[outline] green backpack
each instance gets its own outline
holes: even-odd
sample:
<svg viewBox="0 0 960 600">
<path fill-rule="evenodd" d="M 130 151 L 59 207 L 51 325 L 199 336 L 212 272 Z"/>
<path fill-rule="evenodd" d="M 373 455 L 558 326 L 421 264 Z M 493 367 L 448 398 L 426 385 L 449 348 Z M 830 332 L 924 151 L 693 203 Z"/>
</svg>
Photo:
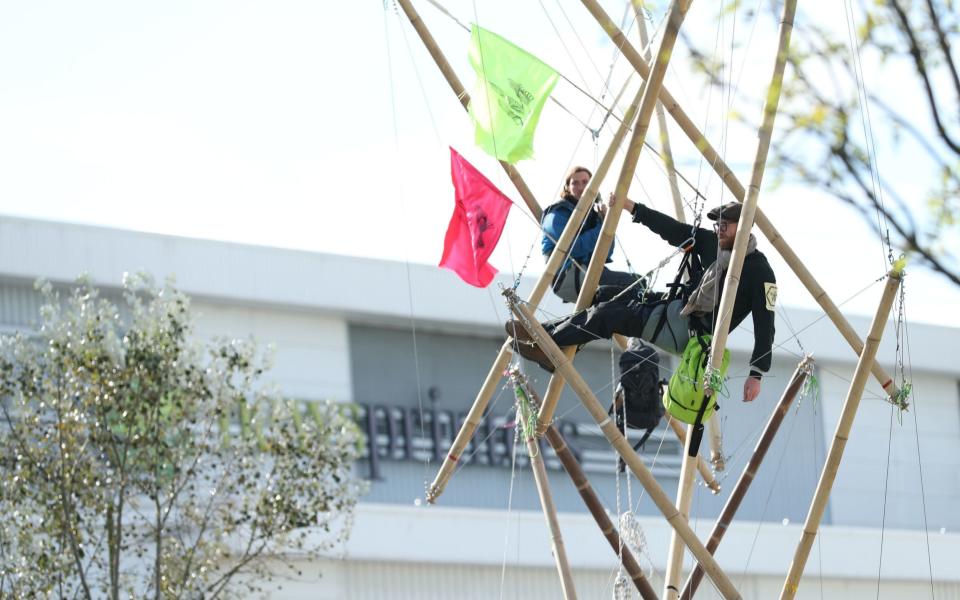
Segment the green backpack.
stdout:
<svg viewBox="0 0 960 600">
<path fill-rule="evenodd" d="M 663 404 L 668 414 L 682 422 L 689 424 L 697 424 L 706 422 L 713 414 L 717 405 L 715 392 L 705 403 L 704 384 L 704 374 L 708 365 L 711 335 L 692 336 L 682 354 L 680 364 L 671 377 L 663 397 Z M 720 369 L 720 377 L 725 377 L 729 366 L 730 358 L 729 350 L 725 349 Z"/>
</svg>

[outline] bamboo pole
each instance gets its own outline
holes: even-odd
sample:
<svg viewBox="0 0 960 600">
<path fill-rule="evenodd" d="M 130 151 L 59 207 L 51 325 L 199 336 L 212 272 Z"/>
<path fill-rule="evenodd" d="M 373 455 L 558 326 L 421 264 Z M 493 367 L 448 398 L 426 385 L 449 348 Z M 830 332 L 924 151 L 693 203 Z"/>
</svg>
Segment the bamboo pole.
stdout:
<svg viewBox="0 0 960 600">
<path fill-rule="evenodd" d="M 503 292 L 509 303 L 511 309 L 537 343 L 569 383 L 608 440 L 643 486 L 651 499 L 703 567 L 706 573 L 716 585 L 722 596 L 728 599 L 741 597 L 715 560 L 707 551 L 687 522 L 672 504 L 669 498 L 594 395 L 585 381 L 574 368 L 571 361 L 549 336 L 527 307 L 521 303 L 512 290 L 508 289 Z"/>
<path fill-rule="evenodd" d="M 503 344 L 474 401 L 439 470 L 433 481 L 428 487 L 426 494 L 427 503 L 433 504 L 442 493 L 453 474 L 457 464 L 462 454 L 482 419 L 488 403 L 496 390 L 505 369 L 512 354 L 509 341 Z"/>
<path fill-rule="evenodd" d="M 708 466 L 702 456 L 697 456 L 697 468 L 705 484 L 713 494 L 718 494 L 721 490 L 721 486 Z M 668 422 L 681 444 L 686 448 L 686 443 L 687 435 L 679 421 L 668 416 Z"/>
<path fill-rule="evenodd" d="M 780 254 L 791 269 L 822 308 L 848 343 L 858 355 L 862 352 L 863 342 L 832 300 L 762 211 L 758 210 L 755 217 L 755 223 L 771 244 Z M 660 101 L 677 124 L 703 156 L 737 200 L 743 202 L 745 195 L 745 189 L 728 166 L 666 88 L 660 90 Z M 650 68 L 623 33 L 596 0 L 580 0 L 638 73 L 645 79 L 649 76 Z M 889 374 L 878 364 L 874 364 L 871 371 L 891 399 L 900 393 Z"/>
<path fill-rule="evenodd" d="M 693 429 L 691 425 L 687 430 L 688 435 L 685 444 L 678 486 L 676 508 L 684 520 L 688 523 L 693 496 L 694 466 L 698 457 L 698 448 L 692 447 L 697 437 L 693 435 Z M 671 534 L 668 552 L 668 557 L 664 580 L 664 589 L 662 597 L 666 599 L 674 599 L 678 597 L 678 588 L 680 581 L 684 546 L 675 529 Z"/>
<path fill-rule="evenodd" d="M 639 109 L 642 94 L 642 90 L 636 94 L 595 173 L 577 204 L 541 275 L 527 301 L 533 308 L 539 304 L 569 252 L 583 221 L 590 211 L 601 182 L 609 170 L 617 151 L 628 133 L 630 124 Z M 458 460 L 480 423 L 489 401 L 493 395 L 511 356 L 511 340 L 507 340 L 501 348 L 465 420 L 426 495 L 428 503 L 434 503 L 442 492 L 452 476 Z"/>
<path fill-rule="evenodd" d="M 730 264 L 725 281 L 718 321 L 715 326 L 711 350 L 711 370 L 719 369 L 728 336 L 734 302 L 738 289 L 749 237 L 754 223 L 762 180 L 781 94 L 786 62 L 796 9 L 797 0 L 787 0 L 784 4 L 780 22 L 779 39 L 775 63 L 764 105 L 762 122 L 758 134 L 758 144 L 746 198 L 743 203 Z M 722 457 L 722 448 L 718 420 L 714 419 L 710 429 L 712 451 Z M 707 386 L 706 390 L 709 395 L 712 391 Z"/>
<path fill-rule="evenodd" d="M 752 483 L 759 468 L 795 397 L 811 373 L 813 366 L 813 359 L 809 355 L 801 360 L 781 398 L 771 415 L 758 442 L 749 460 L 716 521 L 706 544 L 707 549 L 712 555 L 716 551 Z M 680 594 L 681 600 L 691 600 L 703 578 L 703 572 L 697 564 L 693 570 Z"/>
<path fill-rule="evenodd" d="M 776 58 L 763 109 L 763 117 L 758 134 L 758 145 L 754 160 L 748 193 L 742 207 L 731 256 L 727 270 L 719 309 L 711 343 L 710 362 L 703 388 L 707 396 L 711 395 L 710 373 L 719 371 L 722 361 L 730 328 L 734 304 L 738 290 L 749 239 L 753 224 L 770 143 L 780 98 L 786 61 L 796 8 L 796 0 L 787 0 L 783 7 Z M 665 598 L 672 600 L 677 597 L 683 556 L 681 547 L 673 534 L 671 541 L 671 553 L 667 569 Z M 718 423 L 716 416 L 710 424 L 711 449 L 718 471 L 723 457 L 722 444 Z M 689 507 L 692 494 L 692 475 L 680 479 L 677 497 L 677 508 Z M 690 445 L 695 436 L 690 435 L 681 474 L 692 469 L 689 463 L 695 460 L 698 450 Z"/>
<path fill-rule="evenodd" d="M 451 88 L 459 99 L 464 108 L 468 109 L 470 97 L 451 66 L 443 54 L 432 35 L 409 0 L 398 0 L 400 5 Z M 517 170 L 511 164 L 501 160 L 499 163 L 519 193 L 533 216 L 539 221 L 541 217 L 542 212 L 533 194 Z"/>
<path fill-rule="evenodd" d="M 544 515 L 550 534 L 552 551 L 560 577 L 565 600 L 576 600 L 576 593 L 551 491 L 542 453 L 536 438 L 536 424 L 529 421 L 534 418 L 535 410 L 526 380 L 516 367 L 510 370 L 509 376 L 515 388 L 518 403 L 517 418 L 523 430 L 535 482 Z"/>
<path fill-rule="evenodd" d="M 719 492 L 719 487 L 712 473 L 698 452 L 694 458 L 688 460 L 689 449 L 686 441 L 692 438 L 692 427 L 688 426 L 684 436 L 682 427 L 675 420 L 670 419 L 671 424 L 676 426 L 674 430 L 684 447 L 684 456 L 679 481 L 680 488 L 690 490 L 694 480 L 694 470 L 690 464 L 695 463 L 714 495 Z M 662 103 L 657 102 L 656 109 L 663 161 L 667 171 L 675 215 L 678 221 L 686 222 L 670 145 L 667 124 Z M 671 535 L 671 541 L 669 551 L 670 561 L 667 572 L 679 573 L 682 548 L 675 535 Z M 636 15 L 641 44 L 645 49 L 649 44 L 645 20 L 640 10 L 643 0 L 632 0 Z M 678 497 L 677 508 L 685 518 L 689 520 L 690 507 L 693 495 L 689 493 L 684 497 Z M 676 589 L 676 583 L 671 583 L 668 573 L 665 577 L 665 588 L 664 597 L 669 598 Z M 651 63 L 651 56 L 648 49 L 645 54 L 646 62 Z"/>
<path fill-rule="evenodd" d="M 679 189 L 678 180 L 675 167 L 664 110 L 662 103 L 658 102 L 655 109 L 660 137 L 660 142 L 663 162 L 668 176 L 668 180 L 676 218 L 681 222 L 685 222 L 682 199 Z M 638 26 L 638 31 L 642 47 L 646 49 L 644 58 L 648 64 L 653 60 L 649 48 L 649 38 L 645 20 L 642 13 L 643 0 L 632 0 L 635 16 Z"/>
<path fill-rule="evenodd" d="M 606 512 L 599 498 L 593 489 L 582 468 L 567 445 L 563 437 L 555 426 L 551 424 L 547 429 L 544 435 L 573 482 L 583 501 L 615 554 L 622 557 L 622 563 L 627 573 L 633 581 L 639 593 L 644 600 L 657 600 L 657 595 L 630 549 L 625 545 L 621 545 L 621 538 L 615 526 Z"/>
<path fill-rule="evenodd" d="M 576 305 L 575 311 L 585 310 L 591 303 L 611 244 L 614 238 L 620 214 L 636 168 L 657 99 L 680 27 L 692 0 L 673 0 L 664 33 L 657 50 L 658 59 L 643 88 L 639 114 L 614 193 L 615 197 L 614 205 L 607 211 Z M 564 383 L 564 379 L 555 373 L 550 380 L 539 415 L 539 432 L 543 432 L 553 417 Z M 569 359 L 575 354 L 575 348 L 564 349 L 565 356 Z"/>
<path fill-rule="evenodd" d="M 902 264 L 898 262 L 889 273 L 885 288 L 847 394 L 830 449 L 806 520 L 801 538 L 780 596 L 781 600 L 794 598 L 821 521 L 845 448 L 870 370 L 870 365 L 874 361 L 891 308 L 902 279 Z"/>
<path fill-rule="evenodd" d="M 576 600 L 577 597 L 569 564 L 567 558 L 557 516 L 550 489 L 546 471 L 536 438 L 534 429 L 527 437 L 526 442 L 536 485 L 545 517 L 550 531 L 552 552 L 554 556 L 561 581 L 564 598 L 568 600 Z"/>
<path fill-rule="evenodd" d="M 669 137 L 668 128 L 662 103 L 658 102 L 656 106 L 656 115 L 658 124 L 663 162 L 667 172 L 669 185 L 676 219 L 682 222 L 686 221 Z M 638 26 L 638 31 L 642 47 L 647 48 L 644 59 L 649 64 L 652 58 L 648 48 L 649 41 L 646 23 L 641 11 L 643 0 L 632 0 Z M 695 459 L 696 465 L 704 481 L 713 494 L 719 493 L 720 487 L 713 474 L 702 457 L 698 453 Z M 686 449 L 686 440 L 690 432 L 690 426 L 685 433 L 680 423 L 673 419 L 669 419 L 671 427 L 682 444 Z M 681 482 L 687 477 L 689 471 L 690 485 L 692 485 L 692 471 L 685 462 L 681 468 Z M 689 501 L 685 508 L 677 505 L 685 517 L 689 518 Z M 687 277 L 684 273 L 684 282 Z"/>
</svg>

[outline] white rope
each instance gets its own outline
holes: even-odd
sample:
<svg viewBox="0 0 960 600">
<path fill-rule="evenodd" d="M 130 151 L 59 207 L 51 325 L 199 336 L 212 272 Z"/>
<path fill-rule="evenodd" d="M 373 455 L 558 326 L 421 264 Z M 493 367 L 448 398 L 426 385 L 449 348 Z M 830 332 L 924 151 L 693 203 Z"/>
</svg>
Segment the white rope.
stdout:
<svg viewBox="0 0 960 600">
<path fill-rule="evenodd" d="M 921 455 L 921 449 L 919 431 L 919 409 L 916 397 L 912 396 L 914 427 L 918 463 L 917 468 L 920 480 L 920 487 L 923 524 L 927 555 L 928 575 L 932 598 L 934 594 L 934 584 L 932 564 L 932 556 L 930 547 L 929 528 L 925 494 L 925 488 L 923 474 L 923 463 Z M 900 299 L 903 316 L 903 351 L 906 356 L 906 371 L 904 375 L 913 381 L 912 357 L 910 352 L 909 327 L 905 314 L 905 293 L 901 288 L 901 295 Z"/>
<path fill-rule="evenodd" d="M 424 416 L 422 382 L 420 370 L 419 350 L 417 340 L 417 327 L 414 308 L 413 287 L 408 251 L 404 256 L 409 311 L 408 316 L 410 324 L 413 350 L 418 407 L 421 431 L 424 425 Z M 391 103 L 392 124 L 394 139 L 394 150 L 397 158 L 401 157 L 396 104 L 393 63 L 389 49 L 391 38 L 388 17 L 384 11 L 384 27 L 387 51 L 388 75 Z M 402 179 L 398 178 L 400 214 L 404 215 L 404 219 L 409 219 L 410 213 L 406 208 L 406 198 Z M 429 487 L 429 471 L 432 454 L 428 453 L 424 457 L 423 469 L 424 489 Z M 376 440 L 370 440 L 369 452 L 374 453 L 378 452 Z M 375 416 L 371 408 L 367 418 L 373 420 Z M 408 221 L 406 226 L 409 230 L 411 225 Z M 394 164 L 400 164 L 398 159 Z"/>
<path fill-rule="evenodd" d="M 520 427 L 516 426 L 514 429 L 514 437 L 511 455 L 511 473 L 506 512 L 506 520 L 509 525 L 509 519 L 512 513 L 512 504 L 515 480 L 516 480 L 516 461 Z M 505 528 L 500 583 L 499 596 L 500 600 L 503 600 L 504 595 L 508 545 L 509 541 L 509 528 Z M 519 527 L 520 525 L 518 517 L 517 522 L 517 538 L 519 541 Z M 517 543 L 517 551 L 519 554 L 521 544 Z M 519 564 L 519 555 L 516 561 Z"/>
<path fill-rule="evenodd" d="M 856 32 L 857 26 L 852 5 L 849 0 L 844 0 L 844 5 L 851 64 L 854 71 L 854 77 L 858 95 L 858 101 L 861 107 L 861 123 L 867 155 L 867 161 L 871 177 L 872 192 L 879 205 L 876 209 L 878 223 L 877 228 L 878 232 L 885 231 L 881 238 L 881 244 L 885 246 L 887 253 L 885 266 L 892 265 L 894 261 L 883 195 L 883 190 L 878 168 L 875 142 L 870 114 L 870 102 L 868 97 L 860 54 L 859 40 Z"/>
</svg>

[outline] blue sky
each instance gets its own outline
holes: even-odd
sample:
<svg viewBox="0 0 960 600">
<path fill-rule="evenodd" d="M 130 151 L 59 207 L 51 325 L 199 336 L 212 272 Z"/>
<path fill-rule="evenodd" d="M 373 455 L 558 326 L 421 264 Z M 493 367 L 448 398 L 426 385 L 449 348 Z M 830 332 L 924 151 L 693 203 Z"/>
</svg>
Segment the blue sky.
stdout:
<svg viewBox="0 0 960 600">
<path fill-rule="evenodd" d="M 452 206 L 447 146 L 453 145 L 513 198 L 519 199 L 494 161 L 473 148 L 469 120 L 392 2 L 191 2 L 137 3 L 97 0 L 81 3 L 40 0 L 0 5 L 0 213 L 189 236 L 435 264 Z M 627 79 L 629 71 L 593 20 L 575 3 L 450 2 L 445 6 L 465 23 L 474 20 L 524 46 L 596 96 L 605 95 L 603 81 L 613 63 L 610 98 Z M 786 186 L 761 193 L 761 206 L 837 301 L 848 297 L 884 273 L 884 252 L 855 214 L 807 190 Z M 549 103 L 537 136 L 537 158 L 517 165 L 543 206 L 557 193 L 561 175 L 570 163 L 597 164 L 610 134 L 605 133 L 595 145 L 578 120 L 596 125 L 600 120 L 591 101 L 562 81 L 554 94 L 575 116 Z M 755 136 L 724 129 L 723 100 L 708 91 L 677 62 L 666 84 L 746 182 L 755 147 Z M 506 235 L 491 261 L 503 271 L 542 271 L 536 226 L 515 208 Z M 908 316 L 920 321 L 930 314 L 960 327 L 960 318 L 946 308 L 960 303 L 960 292 L 917 269 L 908 280 Z M 735 57 L 740 85 L 767 86 L 775 27 L 769 19 L 758 21 L 747 51 Z M 424 1 L 415 3 L 468 89 L 474 80 L 466 64 L 467 33 Z M 671 208 L 665 178 L 654 157 L 645 152 L 630 196 L 667 212 Z M 715 204 L 730 198 L 675 128 L 671 132 L 681 168 Z M 647 270 L 670 251 L 657 239 L 625 222 L 618 239 L 637 270 Z M 693 7 L 687 25 L 714 36 L 750 35 L 743 22 L 717 34 L 713 2 Z M 808 295 L 781 264 L 781 300 L 786 305 L 813 307 Z M 852 312 L 871 315 L 879 294 L 879 288 L 849 304 Z M 622 17 L 622 3 L 604 2 L 613 17 Z M 654 3 L 651 28 L 662 18 L 662 3 Z M 613 190 L 616 171 L 601 188 Z M 616 267 L 625 268 L 622 252 L 618 251 Z"/>
</svg>

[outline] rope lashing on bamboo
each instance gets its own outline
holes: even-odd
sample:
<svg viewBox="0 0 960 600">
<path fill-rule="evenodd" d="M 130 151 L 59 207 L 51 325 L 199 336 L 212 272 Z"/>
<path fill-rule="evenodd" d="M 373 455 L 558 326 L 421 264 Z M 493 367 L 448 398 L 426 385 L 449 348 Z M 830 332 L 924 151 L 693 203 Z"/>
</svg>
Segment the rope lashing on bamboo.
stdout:
<svg viewBox="0 0 960 600">
<path fill-rule="evenodd" d="M 527 380 L 522 374 L 519 368 L 515 366 L 508 371 L 507 375 L 513 385 L 517 404 L 518 432 L 522 428 L 541 506 L 549 530 L 553 554 L 560 577 L 564 598 L 568 600 L 576 600 L 576 594 L 571 571 L 567 558 L 565 548 L 542 454 L 536 437 L 537 413 L 535 402 L 529 391 Z"/>
<path fill-rule="evenodd" d="M 905 285 L 901 284 L 898 296 L 897 313 L 896 320 L 897 342 L 895 374 L 899 374 L 900 382 L 896 395 L 892 398 L 892 403 L 900 409 L 898 416 L 899 421 L 903 411 L 909 410 L 909 400 L 912 396 L 913 388 L 912 383 L 907 380 L 904 365 L 904 344 L 901 331 L 906 327 L 905 308 Z M 906 259 L 902 254 L 892 265 L 895 270 L 904 271 Z"/>
<path fill-rule="evenodd" d="M 711 394 L 719 394 L 724 388 L 724 378 L 720 370 L 710 365 L 705 372 L 705 388 L 711 390 Z"/>
<path fill-rule="evenodd" d="M 801 398 L 811 398 L 814 403 L 818 402 L 821 396 L 820 384 L 819 380 L 814 373 L 812 367 L 807 374 L 807 376 L 803 386 L 799 394 Z"/>
</svg>

